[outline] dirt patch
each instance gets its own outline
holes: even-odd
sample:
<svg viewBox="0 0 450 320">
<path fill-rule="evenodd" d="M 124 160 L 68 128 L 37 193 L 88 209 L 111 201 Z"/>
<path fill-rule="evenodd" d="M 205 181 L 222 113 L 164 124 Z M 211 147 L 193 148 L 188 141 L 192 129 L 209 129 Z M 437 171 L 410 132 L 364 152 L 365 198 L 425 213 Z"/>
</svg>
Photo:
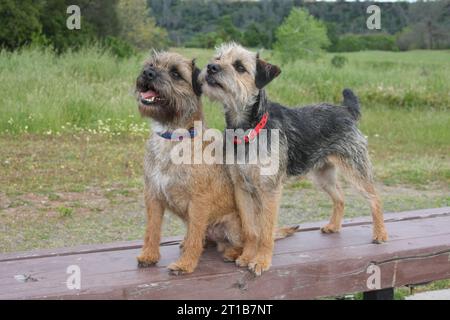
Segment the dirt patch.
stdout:
<svg viewBox="0 0 450 320">
<path fill-rule="evenodd" d="M 117 184 L 105 188 L 99 187 L 89 187 L 80 192 L 28 193 L 20 195 L 7 195 L 0 192 L 0 252 L 17 251 L 44 248 L 71 246 L 75 245 L 139 239 L 143 236 L 146 219 L 141 188 L 128 188 Z M 306 180 L 291 179 L 287 182 L 282 199 L 278 224 L 295 224 L 310 221 L 325 220 L 329 218 L 331 211 L 331 202 L 327 195 L 317 189 Z M 385 211 L 394 212 L 406 210 L 446 206 L 450 206 L 450 198 L 448 190 L 440 188 L 428 190 L 419 190 L 404 186 L 394 187 L 379 185 L 378 188 L 384 203 Z M 354 190 L 346 185 L 344 189 L 346 197 L 346 208 L 345 217 L 352 217 L 370 214 L 369 207 L 364 199 Z M 183 234 L 185 229 L 181 221 L 172 215 L 165 215 L 163 236 Z"/>
</svg>

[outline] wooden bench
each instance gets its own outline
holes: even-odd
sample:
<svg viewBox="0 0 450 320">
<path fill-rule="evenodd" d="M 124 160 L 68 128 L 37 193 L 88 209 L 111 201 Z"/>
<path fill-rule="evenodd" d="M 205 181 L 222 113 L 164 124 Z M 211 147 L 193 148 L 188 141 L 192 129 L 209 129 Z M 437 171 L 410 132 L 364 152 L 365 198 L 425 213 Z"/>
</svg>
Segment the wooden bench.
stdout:
<svg viewBox="0 0 450 320">
<path fill-rule="evenodd" d="M 390 235 L 390 242 L 380 245 L 371 244 L 371 223 L 368 217 L 347 220 L 341 234 L 324 235 L 319 232 L 320 223 L 303 224 L 300 231 L 292 237 L 277 242 L 272 268 L 257 279 L 244 269 L 239 269 L 233 264 L 223 262 L 214 248 L 206 250 L 196 271 L 189 275 L 177 276 L 169 275 L 165 267 L 179 256 L 179 238 L 166 239 L 161 245 L 162 259 L 157 266 L 146 269 L 137 269 L 136 259 L 142 243 L 137 241 L 100 245 L 81 246 L 76 248 L 5 254 L 0 255 L 0 299 L 215 299 L 307 299 L 366 291 L 365 298 L 392 298 L 392 288 L 412 284 L 417 284 L 442 279 L 450 278 L 450 207 L 386 214 L 387 229 Z M 68 289 L 66 282 L 69 276 L 66 269 L 72 265 L 79 266 L 81 273 L 81 289 Z"/>
</svg>

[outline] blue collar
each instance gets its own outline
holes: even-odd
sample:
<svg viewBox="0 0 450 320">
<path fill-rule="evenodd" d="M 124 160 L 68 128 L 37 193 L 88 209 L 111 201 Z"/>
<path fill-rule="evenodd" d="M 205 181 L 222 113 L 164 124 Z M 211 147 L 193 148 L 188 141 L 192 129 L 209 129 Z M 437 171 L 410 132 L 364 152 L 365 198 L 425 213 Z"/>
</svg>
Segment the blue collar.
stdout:
<svg viewBox="0 0 450 320">
<path fill-rule="evenodd" d="M 188 137 L 192 139 L 196 136 L 197 136 L 197 130 L 196 132 L 195 128 L 191 128 L 187 131 L 189 132 L 189 136 L 179 136 L 173 137 L 174 133 L 175 132 L 169 131 L 161 132 L 157 132 L 157 135 L 167 140 L 177 141 L 181 141 L 185 138 L 189 138 Z"/>
</svg>

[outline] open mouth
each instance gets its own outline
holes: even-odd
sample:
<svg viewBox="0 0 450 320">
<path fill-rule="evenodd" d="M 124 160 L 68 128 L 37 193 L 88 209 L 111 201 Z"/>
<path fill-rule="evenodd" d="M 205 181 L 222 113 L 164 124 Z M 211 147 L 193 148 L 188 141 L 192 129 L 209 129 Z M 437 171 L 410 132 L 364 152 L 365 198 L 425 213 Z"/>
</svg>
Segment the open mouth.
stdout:
<svg viewBox="0 0 450 320">
<path fill-rule="evenodd" d="M 211 75 L 207 75 L 205 79 L 209 86 L 222 88 L 223 89 L 222 85 Z"/>
<path fill-rule="evenodd" d="M 150 106 L 158 104 L 160 104 L 164 101 L 155 90 L 148 90 L 148 91 L 140 93 L 140 103 L 146 106 Z"/>
</svg>

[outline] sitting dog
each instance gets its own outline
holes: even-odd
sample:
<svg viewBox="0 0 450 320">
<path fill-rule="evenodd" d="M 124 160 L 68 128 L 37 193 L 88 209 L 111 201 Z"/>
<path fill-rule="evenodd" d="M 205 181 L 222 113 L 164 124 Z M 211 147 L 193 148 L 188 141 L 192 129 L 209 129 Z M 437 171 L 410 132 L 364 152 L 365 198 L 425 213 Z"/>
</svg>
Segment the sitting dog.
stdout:
<svg viewBox="0 0 450 320">
<path fill-rule="evenodd" d="M 236 129 L 251 130 L 249 134 L 242 140 L 247 146 L 258 139 L 258 132 L 263 128 L 269 130 L 279 129 L 279 169 L 277 173 L 269 176 L 261 176 L 259 165 L 250 164 L 230 166 L 230 172 L 235 188 L 236 201 L 241 217 L 245 244 L 243 253 L 235 262 L 240 266 L 248 266 L 255 274 L 259 275 L 270 267 L 274 243 L 272 234 L 276 221 L 283 180 L 287 176 L 301 176 L 310 173 L 321 188 L 333 199 L 333 211 L 330 222 L 321 229 L 326 234 L 340 231 L 344 209 L 344 198 L 336 176 L 337 167 L 363 193 L 370 203 L 373 220 L 373 242 L 380 243 L 387 240 L 380 200 L 374 187 L 371 164 L 369 159 L 366 140 L 357 127 L 357 123 L 360 117 L 360 109 L 357 97 L 349 89 L 343 90 L 344 100 L 343 106 L 337 106 L 322 104 L 293 109 L 271 102 L 267 99 L 264 87 L 281 73 L 281 69 L 264 61 L 258 55 L 234 43 L 228 43 L 218 48 L 215 57 L 202 72 L 199 78 L 206 96 L 223 104 L 227 129 Z"/>
<path fill-rule="evenodd" d="M 161 52 L 155 54 L 147 60 L 137 80 L 136 89 L 138 104 L 141 115 L 152 119 L 152 133 L 148 141 L 144 165 L 144 176 L 145 180 L 144 195 L 148 221 L 141 255 L 137 258 L 140 267 L 144 267 L 157 263 L 160 258 L 159 246 L 164 211 L 168 210 L 181 218 L 187 226 L 187 234 L 182 245 L 182 253 L 180 259 L 167 267 L 174 273 L 190 273 L 194 271 L 203 250 L 204 241 L 207 233 L 209 239 L 217 243 L 220 251 L 224 251 L 224 259 L 234 261 L 242 252 L 241 222 L 235 202 L 232 181 L 225 167 L 220 164 L 176 164 L 172 162 L 171 153 L 183 140 L 173 138 L 173 132 L 178 129 L 186 129 L 184 139 L 201 139 L 201 135 L 193 129 L 195 121 L 203 121 L 201 98 L 201 87 L 197 79 L 200 71 L 193 62 L 176 53 Z M 279 237 L 287 236 L 296 231 L 296 227 L 280 229 Z M 209 143 L 199 141 L 204 149 Z"/>
</svg>

